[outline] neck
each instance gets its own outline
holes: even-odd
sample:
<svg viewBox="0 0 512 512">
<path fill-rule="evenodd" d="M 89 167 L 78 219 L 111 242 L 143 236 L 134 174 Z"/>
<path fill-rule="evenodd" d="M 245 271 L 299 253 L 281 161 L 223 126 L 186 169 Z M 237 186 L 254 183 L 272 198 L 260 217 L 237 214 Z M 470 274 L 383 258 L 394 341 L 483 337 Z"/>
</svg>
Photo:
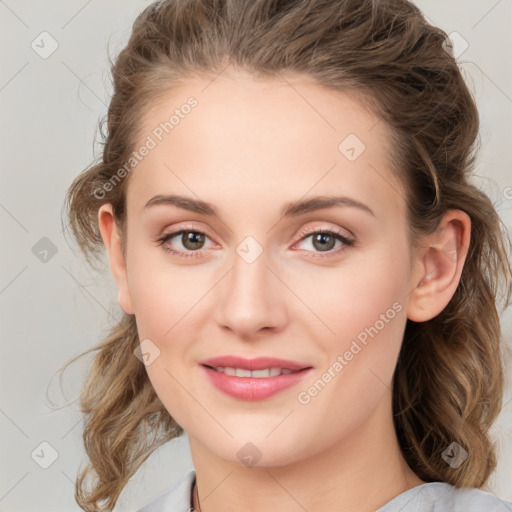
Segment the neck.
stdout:
<svg viewBox="0 0 512 512">
<path fill-rule="evenodd" d="M 193 507 L 199 512 L 224 512 L 228 510 L 243 510 L 249 512 L 267 512 L 278 510 L 285 512 L 302 512 L 306 510 L 321 510 L 325 512 L 373 512 L 401 493 L 423 483 L 408 466 L 401 453 L 392 422 L 391 413 L 387 416 L 377 411 L 362 425 L 333 446 L 311 457 L 282 466 L 259 466 L 247 467 L 219 458 L 189 433 L 189 440 L 196 476 L 197 490 L 194 494 Z M 377 407 L 391 408 L 390 396 Z"/>
</svg>

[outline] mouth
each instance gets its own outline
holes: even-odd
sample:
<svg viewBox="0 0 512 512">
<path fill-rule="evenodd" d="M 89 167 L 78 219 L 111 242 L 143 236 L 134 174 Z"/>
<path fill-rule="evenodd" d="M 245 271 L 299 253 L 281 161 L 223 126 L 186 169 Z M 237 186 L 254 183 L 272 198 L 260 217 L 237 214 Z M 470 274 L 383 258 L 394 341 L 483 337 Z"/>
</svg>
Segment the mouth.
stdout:
<svg viewBox="0 0 512 512">
<path fill-rule="evenodd" d="M 280 358 L 270 357 L 261 357 L 250 359 L 232 355 L 227 355 L 207 359 L 200 362 L 200 364 L 222 371 L 228 368 L 228 372 L 234 369 L 235 371 L 242 370 L 256 371 L 261 370 L 268 370 L 276 372 L 278 369 L 287 373 L 297 371 L 311 367 L 311 365 L 295 361 Z M 249 376 L 247 373 L 240 372 L 240 377 Z"/>
<path fill-rule="evenodd" d="M 299 370 L 292 370 L 288 368 L 273 367 L 256 370 L 249 370 L 244 368 L 226 367 L 215 367 L 207 365 L 202 365 L 217 372 L 223 373 L 230 376 L 234 376 L 243 378 L 247 378 L 251 377 L 256 378 L 262 378 L 277 377 L 281 375 L 287 375 L 300 372 L 307 368 Z"/>
<path fill-rule="evenodd" d="M 200 363 L 211 383 L 223 393 L 240 400 L 263 400 L 298 384 L 305 376 L 313 370 L 312 366 L 288 360 L 273 358 L 259 358 L 250 360 L 232 356 L 224 356 L 207 360 Z"/>
</svg>

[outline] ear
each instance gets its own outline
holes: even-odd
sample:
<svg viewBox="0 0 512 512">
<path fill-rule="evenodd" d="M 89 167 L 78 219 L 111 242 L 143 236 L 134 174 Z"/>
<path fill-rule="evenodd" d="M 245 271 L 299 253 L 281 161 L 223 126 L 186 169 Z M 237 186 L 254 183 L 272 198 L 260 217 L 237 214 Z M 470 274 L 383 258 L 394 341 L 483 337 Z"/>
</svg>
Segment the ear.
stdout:
<svg viewBox="0 0 512 512">
<path fill-rule="evenodd" d="M 106 203 L 101 206 L 98 212 L 98 221 L 99 227 L 104 244 L 107 250 L 112 274 L 117 284 L 119 291 L 118 300 L 121 307 L 127 314 L 133 314 L 133 308 L 128 286 L 127 271 L 124 257 L 122 253 L 121 242 L 114 217 L 111 203 Z"/>
<path fill-rule="evenodd" d="M 453 296 L 458 285 L 469 247 L 470 241 L 471 221 L 469 216 L 461 210 L 449 210 L 442 218 L 435 232 L 425 237 L 421 247 L 416 254 L 414 278 L 415 287 L 410 294 L 410 299 L 407 306 L 407 316 L 411 321 L 420 322 L 429 320 L 441 313 Z"/>
</svg>

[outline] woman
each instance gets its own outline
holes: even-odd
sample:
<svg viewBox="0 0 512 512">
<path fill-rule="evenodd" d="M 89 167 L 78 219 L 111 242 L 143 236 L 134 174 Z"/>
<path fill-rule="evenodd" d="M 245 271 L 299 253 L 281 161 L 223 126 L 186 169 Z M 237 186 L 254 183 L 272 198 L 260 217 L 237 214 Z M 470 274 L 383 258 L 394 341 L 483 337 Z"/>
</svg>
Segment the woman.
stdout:
<svg viewBox="0 0 512 512">
<path fill-rule="evenodd" d="M 316 0 L 312 1 L 166 0 L 151 4 L 136 18 L 130 40 L 113 65 L 114 92 L 108 112 L 108 128 L 102 161 L 89 166 L 71 185 L 67 198 L 72 229 L 86 258 L 106 249 L 124 317 L 100 345 L 80 398 L 85 419 L 84 444 L 91 462 L 77 480 L 76 500 L 85 511 L 111 510 L 130 477 L 155 448 L 186 431 L 195 470 L 142 510 L 147 511 L 305 510 L 350 511 L 510 510 L 512 505 L 481 489 L 497 464 L 489 429 L 501 409 L 503 386 L 498 298 L 510 303 L 511 273 L 499 217 L 487 196 L 470 183 L 479 115 L 451 52 L 444 32 L 428 24 L 417 8 L 405 0 Z"/>
</svg>

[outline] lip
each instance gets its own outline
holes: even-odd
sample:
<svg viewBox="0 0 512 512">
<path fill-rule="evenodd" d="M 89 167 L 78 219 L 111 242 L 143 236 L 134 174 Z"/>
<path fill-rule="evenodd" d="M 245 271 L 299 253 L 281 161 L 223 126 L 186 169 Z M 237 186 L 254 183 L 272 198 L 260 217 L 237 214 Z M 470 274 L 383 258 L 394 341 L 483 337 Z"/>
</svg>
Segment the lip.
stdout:
<svg viewBox="0 0 512 512">
<path fill-rule="evenodd" d="M 260 357 L 252 359 L 247 359 L 236 356 L 229 355 L 225 356 L 220 356 L 201 361 L 200 364 L 215 367 L 228 367 L 239 368 L 249 370 L 259 370 L 272 367 L 284 369 L 289 369 L 293 371 L 300 370 L 311 367 L 311 365 L 284 359 L 269 357 Z"/>
<path fill-rule="evenodd" d="M 221 356 L 202 361 L 200 365 L 212 384 L 219 390 L 232 397 L 243 400 L 253 401 L 266 399 L 299 383 L 312 370 L 311 366 L 293 361 L 269 357 L 262 357 L 250 360 L 234 356 Z M 263 378 L 231 376 L 215 370 L 213 367 L 232 367 L 250 370 L 258 370 L 272 367 L 291 370 L 296 373 Z"/>
</svg>

